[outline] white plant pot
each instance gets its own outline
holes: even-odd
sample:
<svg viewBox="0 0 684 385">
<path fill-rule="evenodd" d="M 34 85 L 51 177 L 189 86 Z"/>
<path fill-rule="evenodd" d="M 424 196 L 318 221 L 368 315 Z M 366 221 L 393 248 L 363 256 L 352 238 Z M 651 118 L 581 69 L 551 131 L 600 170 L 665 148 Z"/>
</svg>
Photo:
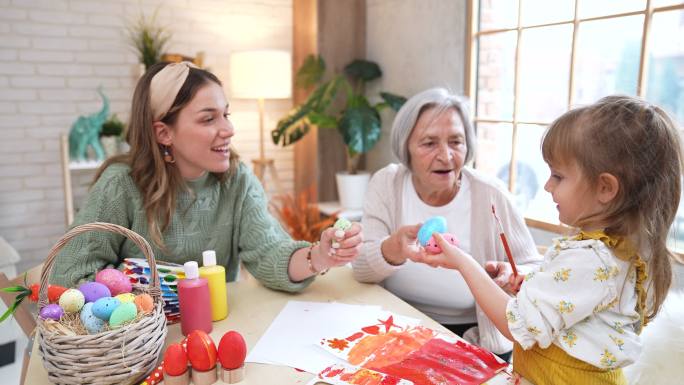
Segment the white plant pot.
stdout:
<svg viewBox="0 0 684 385">
<path fill-rule="evenodd" d="M 115 136 L 104 136 L 99 139 L 104 149 L 106 158 L 108 158 L 117 155 L 119 152 L 119 138 Z"/>
<path fill-rule="evenodd" d="M 345 209 L 362 209 L 367 188 L 370 177 L 370 173 L 362 172 L 355 174 L 349 174 L 345 172 L 339 172 L 336 175 L 338 193 L 341 207 Z"/>
</svg>

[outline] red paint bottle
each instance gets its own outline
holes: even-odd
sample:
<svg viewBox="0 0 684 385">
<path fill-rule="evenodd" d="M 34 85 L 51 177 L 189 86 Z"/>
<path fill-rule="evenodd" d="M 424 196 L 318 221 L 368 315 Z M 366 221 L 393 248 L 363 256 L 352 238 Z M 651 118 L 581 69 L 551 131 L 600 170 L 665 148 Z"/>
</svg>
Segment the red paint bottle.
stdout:
<svg viewBox="0 0 684 385">
<path fill-rule="evenodd" d="M 178 295 L 180 308 L 181 324 L 181 328 L 183 335 L 187 335 L 194 330 L 202 330 L 209 334 L 212 330 L 211 305 L 209 288 L 207 280 L 199 277 L 199 270 L 197 262 L 193 261 L 184 263 L 185 279 L 178 281 Z"/>
</svg>

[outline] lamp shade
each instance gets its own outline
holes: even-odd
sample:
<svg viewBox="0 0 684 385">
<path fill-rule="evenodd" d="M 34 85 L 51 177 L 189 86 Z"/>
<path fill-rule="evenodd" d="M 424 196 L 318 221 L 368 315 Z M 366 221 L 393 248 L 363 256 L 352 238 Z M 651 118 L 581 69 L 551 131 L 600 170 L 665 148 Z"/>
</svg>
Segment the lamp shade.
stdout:
<svg viewBox="0 0 684 385">
<path fill-rule="evenodd" d="M 292 87 L 292 65 L 290 53 L 286 51 L 272 50 L 256 50 L 252 51 L 242 51 L 231 53 L 230 61 L 231 96 L 235 98 L 258 99 L 282 99 L 291 97 Z"/>
</svg>

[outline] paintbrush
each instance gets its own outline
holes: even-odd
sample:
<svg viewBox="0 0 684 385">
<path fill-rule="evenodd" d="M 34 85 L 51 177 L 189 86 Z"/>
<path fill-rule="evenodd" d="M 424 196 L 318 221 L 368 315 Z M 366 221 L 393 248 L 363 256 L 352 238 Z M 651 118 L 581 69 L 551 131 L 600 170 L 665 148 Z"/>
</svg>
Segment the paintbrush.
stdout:
<svg viewBox="0 0 684 385">
<path fill-rule="evenodd" d="M 516 278 L 518 274 L 516 266 L 505 235 L 503 229 L 503 227 L 500 220 L 496 214 L 494 205 L 492 203 L 492 212 L 496 221 L 499 234 L 501 240 L 508 260 L 512 268 L 514 278 L 515 276 Z"/>
</svg>

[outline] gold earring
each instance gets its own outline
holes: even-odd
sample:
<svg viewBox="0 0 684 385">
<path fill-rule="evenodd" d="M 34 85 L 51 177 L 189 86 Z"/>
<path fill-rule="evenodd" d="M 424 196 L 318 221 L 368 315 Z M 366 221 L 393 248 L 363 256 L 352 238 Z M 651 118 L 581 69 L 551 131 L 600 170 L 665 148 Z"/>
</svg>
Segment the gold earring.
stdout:
<svg viewBox="0 0 684 385">
<path fill-rule="evenodd" d="M 175 163 L 175 159 L 171 153 L 170 154 L 169 148 L 168 146 L 164 146 L 164 154 L 163 158 L 166 163 L 170 163 L 171 164 Z"/>
</svg>

